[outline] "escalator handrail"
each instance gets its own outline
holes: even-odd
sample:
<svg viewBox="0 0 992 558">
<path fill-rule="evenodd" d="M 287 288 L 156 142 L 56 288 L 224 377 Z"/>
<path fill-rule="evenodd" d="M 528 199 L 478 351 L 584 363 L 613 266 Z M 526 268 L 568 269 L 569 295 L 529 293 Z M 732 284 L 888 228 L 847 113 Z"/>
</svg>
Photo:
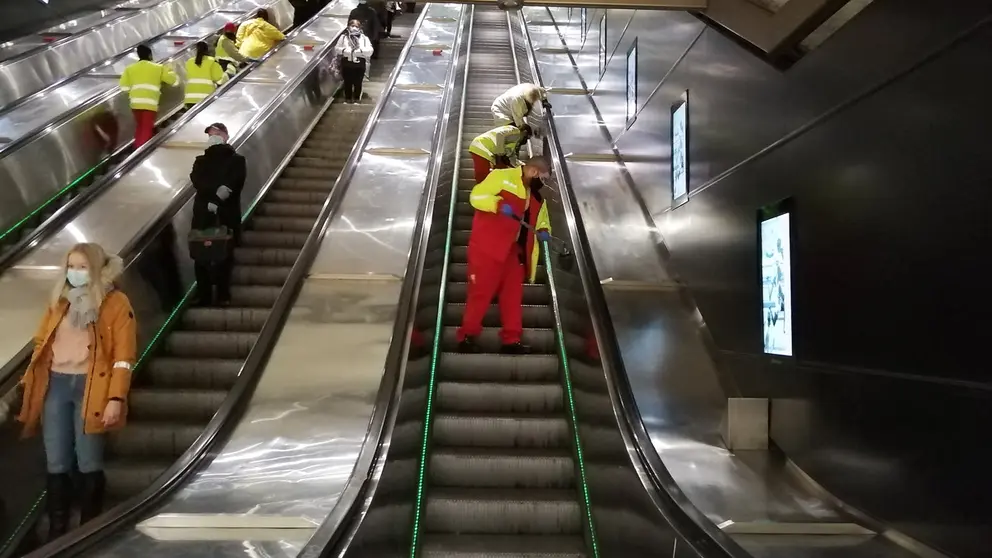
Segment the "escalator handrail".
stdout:
<svg viewBox="0 0 992 558">
<path fill-rule="evenodd" d="M 53 234 L 62 231 L 69 222 L 77 216 L 76 209 L 82 207 L 109 189 L 122 177 L 143 162 L 144 157 L 159 147 L 230 89 L 295 39 L 299 32 L 297 28 L 272 49 L 247 68 L 217 88 L 208 100 L 196 104 L 173 123 L 168 131 L 158 134 L 127 157 L 115 170 L 87 188 L 72 200 L 61 207 L 48 219 L 18 243 L 0 258 L 0 276 L 8 271 L 30 251 Z M 129 243 L 119 251 L 119 255 L 129 263 L 138 257 L 147 245 L 171 220 L 175 212 L 179 210 L 193 194 L 192 188 L 187 187 L 178 193 L 158 216 L 138 231 Z M 240 146 L 250 135 L 298 84 L 294 81 L 249 120 L 231 144 L 235 147 Z M 7 385 L 24 367 L 33 350 L 30 340 L 22 350 L 0 368 L 0 388 Z M 301 80 L 305 72 L 298 75 Z M 319 53 L 315 53 L 314 59 L 318 58 Z"/>
<path fill-rule="evenodd" d="M 134 45 L 109 57 L 60 78 L 41 89 L 30 94 L 21 97 L 0 107 L 0 118 L 17 108 L 34 99 L 41 97 L 63 85 L 80 77 L 106 64 L 108 60 L 113 60 L 126 55 L 138 45 Z M 192 20 L 187 20 L 168 29 L 164 32 L 139 42 L 138 44 L 146 44 L 171 35 L 179 29 L 190 24 Z M 65 37 L 46 46 L 49 50 L 60 44 L 80 35 L 78 34 Z M 222 7 L 210 9 L 199 17 L 196 21 L 221 11 Z M 5 65 L 16 60 L 11 59 L 0 62 L 0 70 Z M 111 21 L 110 23 L 119 22 L 123 17 Z M 101 24 L 91 29 L 97 29 L 105 24 Z"/>
<path fill-rule="evenodd" d="M 406 271 L 400 291 L 399 304 L 384 369 L 384 374 L 375 401 L 368 431 L 354 468 L 338 502 L 301 552 L 298 558 L 323 558 L 342 555 L 350 544 L 367 510 L 364 505 L 374 494 L 381 476 L 398 411 L 405 376 L 411 336 L 415 320 L 434 209 L 434 202 L 440 179 L 442 153 L 437 149 L 432 149 L 427 162 L 428 175 L 425 182 L 426 190 L 421 197 L 419 214 L 413 233 Z M 439 105 L 445 114 L 437 119 L 432 134 L 435 147 L 444 143 L 443 132 L 447 128 L 450 117 L 449 108 L 455 89 L 451 81 L 457 74 L 457 64 L 462 62 L 453 60 Z M 459 20 L 458 29 L 452 49 L 453 55 L 461 52 L 464 23 L 468 9 L 463 8 Z M 429 8 L 425 8 L 410 34 L 409 48 L 416 37 Z M 383 91 L 389 91 L 401 68 L 399 62 L 387 87 Z M 405 60 L 405 50 L 400 59 Z"/>
<path fill-rule="evenodd" d="M 702 558 L 746 558 L 750 556 L 731 537 L 721 530 L 696 507 L 678 485 L 654 448 L 637 406 L 625 369 L 615 331 L 609 317 L 609 311 L 591 253 L 590 244 L 583 225 L 580 209 L 569 187 L 571 183 L 563 151 L 558 140 L 552 112 L 547 110 L 548 130 L 545 138 L 555 174 L 560 185 L 559 192 L 572 244 L 572 249 L 581 281 L 584 296 L 591 309 L 590 316 L 601 355 L 602 364 L 624 442 L 631 457 L 636 454 L 653 487 L 646 487 L 660 513 L 669 523 L 677 535 Z M 521 11 L 518 15 L 528 53 L 528 59 L 535 84 L 543 84 L 526 21 Z"/>
<path fill-rule="evenodd" d="M 115 533 L 122 527 L 134 522 L 183 485 L 186 481 L 225 439 L 235 427 L 257 384 L 293 301 L 318 251 L 332 211 L 341 201 L 340 182 L 336 182 L 330 194 L 326 199 L 295 263 L 238 375 L 236 382 L 204 430 L 192 445 L 150 486 L 140 493 L 79 528 L 28 554 L 23 558 L 48 558 L 52 556 L 75 556 L 90 549 Z M 273 112 L 289 94 L 297 90 L 305 79 L 337 45 L 338 35 L 313 56 L 306 66 L 270 104 L 263 108 L 252 122 L 232 145 L 240 146 L 253 130 Z M 276 178 L 294 156 L 296 151 L 333 101 L 332 95 L 301 138 L 272 174 Z M 256 199 L 262 199 L 276 179 L 271 177 Z M 288 36 L 284 44 L 289 44 L 304 27 L 300 27 Z M 155 236 L 150 235 L 141 246 L 143 251 Z M 253 206 L 245 214 L 246 219 L 253 210 Z"/>
</svg>

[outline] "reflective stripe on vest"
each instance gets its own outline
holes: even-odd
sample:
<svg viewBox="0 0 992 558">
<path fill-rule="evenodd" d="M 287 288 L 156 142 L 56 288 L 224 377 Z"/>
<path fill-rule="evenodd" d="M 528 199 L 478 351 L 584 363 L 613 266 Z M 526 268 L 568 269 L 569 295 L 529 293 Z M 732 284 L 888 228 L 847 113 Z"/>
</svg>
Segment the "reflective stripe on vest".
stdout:
<svg viewBox="0 0 992 558">
<path fill-rule="evenodd" d="M 189 59 L 186 63 L 186 69 L 185 96 L 184 100 L 185 104 L 193 104 L 203 100 L 209 96 L 216 90 L 217 86 L 213 78 L 223 73 L 218 64 L 212 57 L 204 56 L 199 67 L 195 62 L 195 58 Z"/>
<path fill-rule="evenodd" d="M 130 87 L 122 87 L 121 89 L 129 93 L 130 104 L 131 108 L 157 111 L 161 94 L 162 75 L 165 70 L 162 65 L 149 61 L 143 60 L 134 63 L 125 69 L 130 82 Z"/>
<path fill-rule="evenodd" d="M 493 163 L 497 157 L 504 156 L 509 156 L 515 152 L 515 148 L 521 139 L 521 133 L 519 129 L 513 126 L 501 126 L 478 136 L 472 141 L 469 147 L 469 152 L 478 155 Z M 503 152 L 497 152 L 501 137 L 503 144 Z"/>
</svg>

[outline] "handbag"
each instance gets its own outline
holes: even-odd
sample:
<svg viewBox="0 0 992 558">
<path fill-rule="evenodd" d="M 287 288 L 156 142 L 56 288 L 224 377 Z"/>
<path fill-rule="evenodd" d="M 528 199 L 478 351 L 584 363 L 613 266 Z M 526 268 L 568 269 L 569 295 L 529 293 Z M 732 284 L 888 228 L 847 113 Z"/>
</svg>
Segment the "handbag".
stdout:
<svg viewBox="0 0 992 558">
<path fill-rule="evenodd" d="M 218 223 L 215 227 L 203 229 L 191 229 L 188 234 L 188 243 L 190 256 L 195 262 L 205 264 L 213 264 L 225 261 L 233 250 L 233 233 L 229 228 Z"/>
</svg>

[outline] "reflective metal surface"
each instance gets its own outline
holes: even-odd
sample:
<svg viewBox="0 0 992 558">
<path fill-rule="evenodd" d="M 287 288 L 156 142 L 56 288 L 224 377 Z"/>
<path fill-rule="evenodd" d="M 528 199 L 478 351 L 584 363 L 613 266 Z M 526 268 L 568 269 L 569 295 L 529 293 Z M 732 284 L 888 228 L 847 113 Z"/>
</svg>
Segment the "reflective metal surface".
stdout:
<svg viewBox="0 0 992 558">
<path fill-rule="evenodd" d="M 56 24 L 41 31 L 20 37 L 0 44 L 0 62 L 4 61 L 34 49 L 48 46 L 51 39 L 56 39 L 60 35 L 81 33 L 92 27 L 106 23 L 114 19 L 122 17 L 133 12 L 119 9 L 135 6 L 139 0 L 130 0 L 106 9 L 95 10 L 89 13 L 74 15 L 62 23 Z"/>
<path fill-rule="evenodd" d="M 602 11 L 589 10 L 584 31 L 577 10 L 551 9 L 557 28 L 543 8 L 524 8 L 547 86 L 593 90 L 594 95 L 551 94 L 559 137 L 570 156 L 568 166 L 639 409 L 665 465 L 694 504 L 713 520 L 788 526 L 810 522 L 862 522 L 873 529 L 902 531 L 865 539 L 734 535 L 740 544 L 759 556 L 896 556 L 922 552 L 906 535 L 962 556 L 980 556 L 988 550 L 976 543 L 992 523 L 986 506 L 965 495 L 988 486 L 988 476 L 974 466 L 986 452 L 970 443 L 988 418 L 977 402 L 988 397 L 963 387 L 919 384 L 847 367 L 885 361 L 923 376 L 950 375 L 979 379 L 964 362 L 972 340 L 935 344 L 933 329 L 891 311 L 910 298 L 921 277 L 896 279 L 877 253 L 917 261 L 918 247 L 936 241 L 921 230 L 904 249 L 874 243 L 883 228 L 906 231 L 905 214 L 889 219 L 891 200 L 908 195 L 905 170 L 921 166 L 906 159 L 934 134 L 917 125 L 901 150 L 879 152 L 877 141 L 891 131 L 882 121 L 911 119 L 909 106 L 978 107 L 963 77 L 951 84 L 946 79 L 987 44 L 988 4 L 967 1 L 951 10 L 934 10 L 923 2 L 875 2 L 834 36 L 783 74 L 686 13 L 609 11 L 605 73 L 600 77 L 599 26 Z M 769 362 L 761 353 L 755 210 L 789 195 L 804 196 L 803 250 L 814 256 L 797 264 L 797 340 L 815 363 Z M 772 438 L 798 465 L 845 503 L 816 490 L 777 453 L 728 452 L 718 434 L 728 395 L 772 397 Z M 671 209 L 669 154 L 670 106 L 688 88 L 690 101 L 690 192 L 687 204 Z M 638 42 L 638 113 L 628 128 L 625 113 L 626 55 L 635 38 Z M 828 111 L 894 79 L 869 106 L 842 118 Z M 969 108 L 946 117 L 945 134 L 963 139 L 981 136 L 966 121 Z M 922 449 L 921 432 L 967 432 L 936 448 Z M 926 71 L 903 74 L 935 52 L 948 59 Z M 906 351 L 907 338 L 926 346 L 927 364 L 919 363 L 920 351 Z M 839 223 L 854 215 L 865 222 L 844 233 Z M 928 285 L 945 284 L 949 276 L 925 273 Z M 872 139 L 847 148 L 855 129 Z M 842 504 L 850 504 L 884 521 L 876 523 Z M 934 409 L 946 404 L 961 410 L 951 417 Z M 965 146 L 936 150 L 956 159 Z M 807 125 L 824 129 L 802 143 Z M 907 51 L 900 48 L 913 36 L 926 37 Z M 859 306 L 836 292 L 858 293 Z M 848 153 L 843 173 L 835 150 Z M 951 41 L 968 33 L 967 47 Z M 979 41 L 975 21 L 986 21 Z M 961 456 L 948 462 L 935 456 Z"/>
<path fill-rule="evenodd" d="M 263 551 L 266 556 L 296 556 L 302 546 L 298 533 L 269 534 L 259 523 L 237 519 L 244 514 L 256 519 L 321 523 L 334 506 L 351 474 L 366 433 L 394 325 L 403 268 L 389 268 L 401 277 L 369 282 L 368 273 L 381 268 L 372 261 L 380 254 L 369 254 L 360 260 L 317 257 L 285 326 L 245 416 L 220 453 L 147 522 L 100 549 L 98 556 L 251 556 Z M 424 187 L 426 155 L 386 157 L 363 154 L 340 203 L 321 247 L 321 253 L 362 242 L 369 236 L 395 247 L 395 254 L 386 254 L 387 259 L 406 261 L 419 199 Z M 378 122 L 415 121 L 438 118 L 438 100 L 392 96 L 402 91 L 392 90 Z M 174 514 L 195 514 L 180 516 L 187 526 L 185 537 L 168 536 L 168 529 L 150 530 L 149 526 L 178 520 Z M 425 23 L 413 41 L 424 42 L 449 32 L 453 21 L 436 28 Z M 208 528 L 218 522 L 217 513 L 241 525 L 257 525 L 240 530 L 241 536 Z M 429 153 L 433 142 L 432 128 L 415 132 L 420 138 L 420 148 Z M 376 127 L 368 139 L 381 146 L 394 130 Z M 429 14 L 457 14 L 461 6 L 430 5 Z M 433 64 L 451 66 L 450 57 L 432 57 Z M 312 111 L 314 106 L 285 115 Z M 427 64 L 407 59 L 409 64 Z"/>
<path fill-rule="evenodd" d="M 141 42 L 178 26 L 209 11 L 223 6 L 227 0 L 168 0 L 92 29 L 56 42 L 50 47 L 19 57 L 0 62 L 0 107 L 4 107 L 26 96 L 34 94 L 81 70 L 133 47 Z"/>
</svg>

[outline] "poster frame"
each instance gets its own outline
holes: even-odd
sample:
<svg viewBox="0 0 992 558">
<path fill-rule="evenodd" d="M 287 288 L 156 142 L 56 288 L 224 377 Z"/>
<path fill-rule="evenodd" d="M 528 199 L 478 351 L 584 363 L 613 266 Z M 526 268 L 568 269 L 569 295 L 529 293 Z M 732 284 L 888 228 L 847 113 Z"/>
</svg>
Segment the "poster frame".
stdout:
<svg viewBox="0 0 992 558">
<path fill-rule="evenodd" d="M 671 209 L 675 209 L 688 202 L 691 192 L 691 162 L 690 158 L 691 134 L 691 107 L 689 101 L 689 91 L 685 90 L 670 107 L 670 117 L 669 122 L 670 134 L 669 138 L 671 147 L 669 180 L 671 199 Z M 674 123 L 676 111 L 683 106 L 685 106 L 684 160 L 686 181 L 686 192 L 679 196 L 675 197 L 675 170 L 674 163 L 675 129 Z"/>
<path fill-rule="evenodd" d="M 792 361 L 796 359 L 797 348 L 796 341 L 798 336 L 796 314 L 796 295 L 797 291 L 796 272 L 799 260 L 797 253 L 798 244 L 797 239 L 798 220 L 794 198 L 789 197 L 761 207 L 756 211 L 755 228 L 755 235 L 757 246 L 757 282 L 758 286 L 757 315 L 759 322 L 759 353 L 768 358 L 779 360 Z M 773 352 L 767 352 L 764 343 L 765 324 L 764 309 L 764 296 L 762 262 L 763 258 L 762 233 L 762 224 L 783 215 L 789 215 L 789 230 L 788 234 L 789 248 L 788 276 L 790 295 L 789 319 L 791 326 L 791 354 L 787 355 Z"/>
</svg>

